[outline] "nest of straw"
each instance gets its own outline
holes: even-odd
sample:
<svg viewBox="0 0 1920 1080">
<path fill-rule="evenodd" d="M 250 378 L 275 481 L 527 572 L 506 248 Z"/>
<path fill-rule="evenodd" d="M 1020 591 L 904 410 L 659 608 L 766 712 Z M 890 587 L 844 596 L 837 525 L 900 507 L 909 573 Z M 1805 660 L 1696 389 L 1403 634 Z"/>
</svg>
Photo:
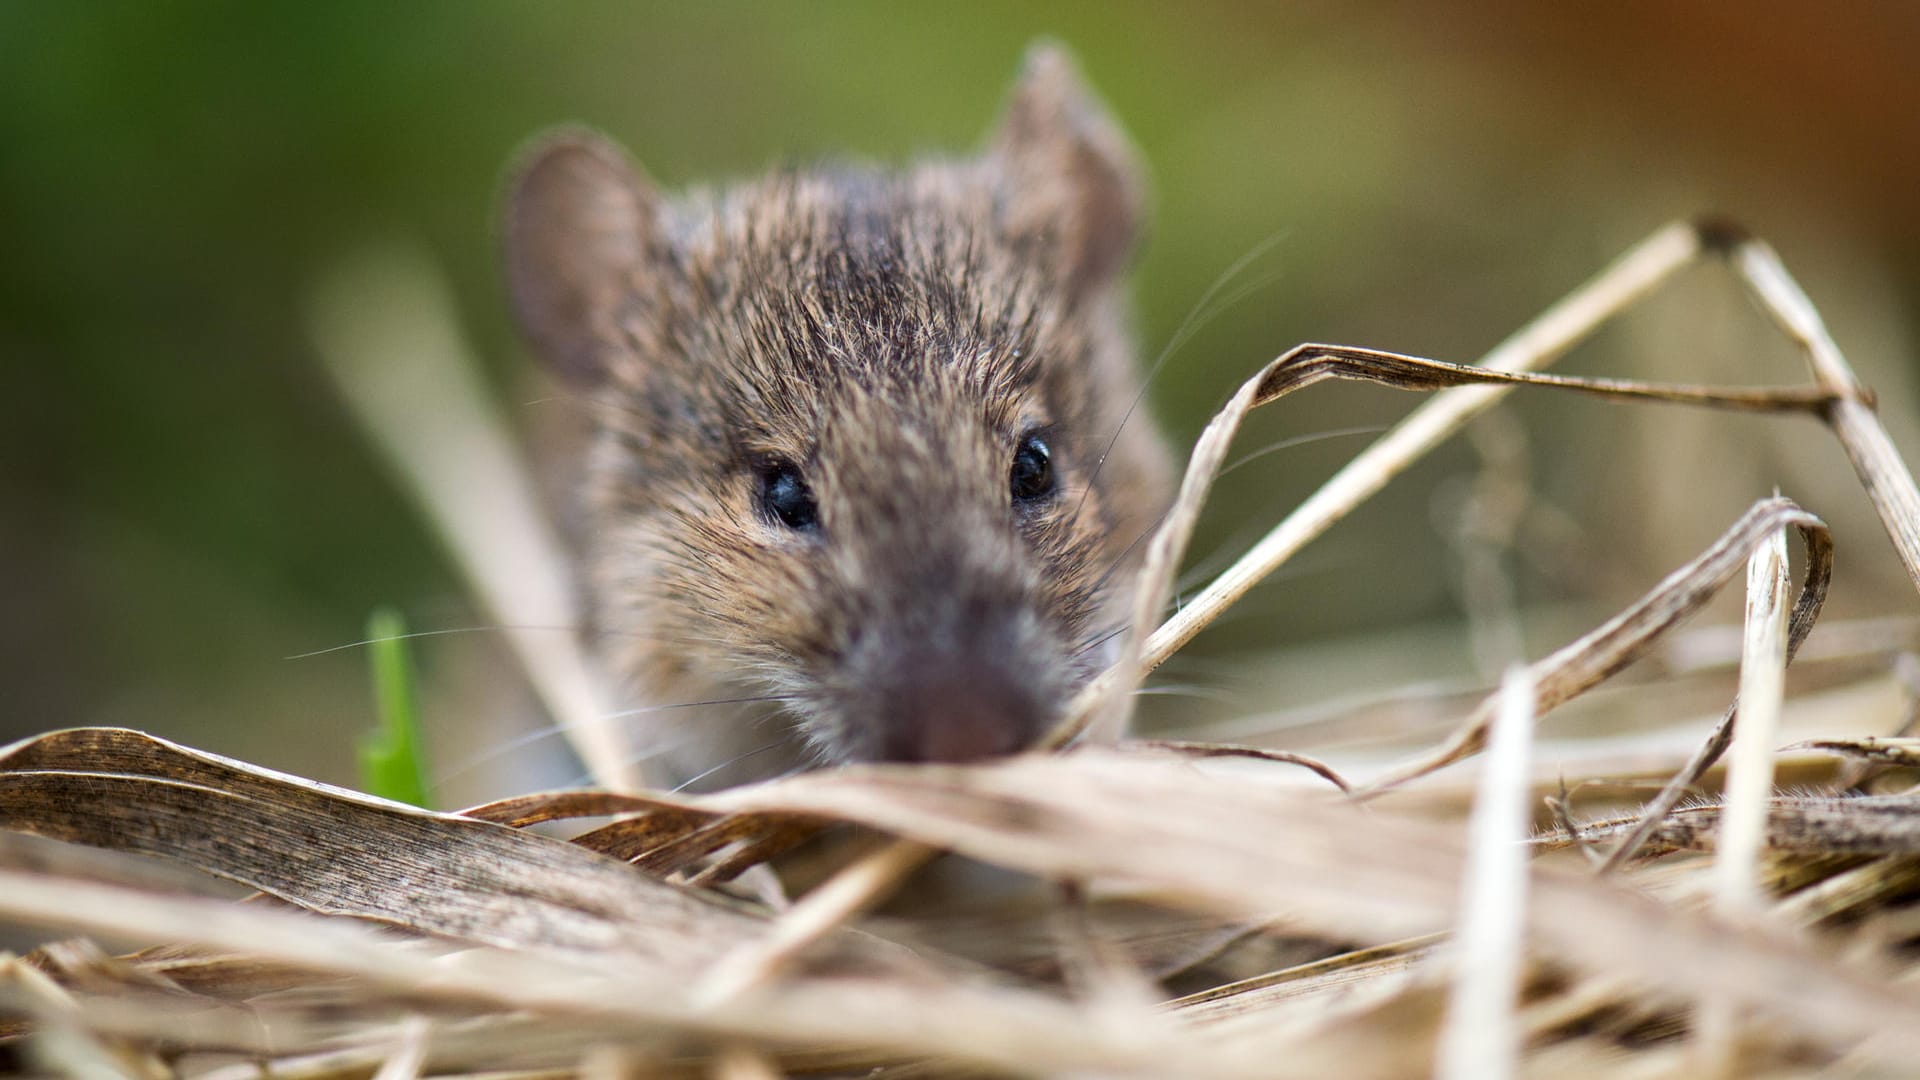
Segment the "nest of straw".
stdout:
<svg viewBox="0 0 1920 1080">
<path fill-rule="evenodd" d="M 998 1076 L 1231 1077 L 1904 1075 L 1920 1046 L 1920 800 L 1909 792 L 1920 752 L 1896 662 L 1920 631 L 1906 622 L 1839 627 L 1801 663 L 1852 673 L 1786 702 L 1783 674 L 1819 618 L 1833 564 L 1827 526 L 1783 496 L 1759 501 L 1714 543 L 1612 619 L 1508 677 L 1480 702 L 1434 701 L 1452 729 L 1370 760 L 1332 761 L 1264 748 L 1258 730 L 1228 742 L 1077 743 L 1078 733 L 1122 715 L 1142 679 L 1256 583 L 1425 452 L 1519 385 L 1543 385 L 1620 399 L 1813 414 L 1838 437 L 1910 572 L 1920 584 L 1920 494 L 1818 316 L 1768 247 L 1721 222 L 1665 228 L 1472 367 L 1336 346 L 1294 349 L 1247 382 L 1196 443 L 1177 505 L 1153 540 L 1124 657 L 1080 694 L 1044 752 L 980 766 L 848 767 L 698 797 L 570 789 L 439 814 L 292 777 L 120 729 L 58 731 L 0 750 L 0 918 L 77 935 L 0 964 L 0 1055 L 21 1068 L 104 1076 Z M 1237 425 L 1253 408 L 1329 377 L 1437 392 L 1164 623 L 1159 609 Z M 1736 390 L 1572 378 L 1533 373 L 1683 267 L 1708 255 L 1724 259 L 1811 362 L 1808 386 Z M 1673 705 L 1681 682 L 1717 671 L 1722 713 L 1707 739 L 1634 737 L 1553 748 L 1560 773 L 1541 773 L 1536 720 L 1674 641 L 1690 615 L 1739 580 L 1748 601 L 1739 645 L 1619 691 L 1648 713 Z M 547 657 L 528 661 L 588 760 L 607 744 Z M 933 876 L 937 901 L 894 895 Z"/>
</svg>

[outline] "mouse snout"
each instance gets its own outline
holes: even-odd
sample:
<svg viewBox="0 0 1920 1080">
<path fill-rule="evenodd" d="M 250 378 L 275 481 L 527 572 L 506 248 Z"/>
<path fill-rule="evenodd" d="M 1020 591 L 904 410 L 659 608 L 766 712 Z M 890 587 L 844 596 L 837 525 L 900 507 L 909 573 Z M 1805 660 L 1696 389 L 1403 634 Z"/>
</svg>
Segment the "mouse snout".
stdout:
<svg viewBox="0 0 1920 1080">
<path fill-rule="evenodd" d="M 963 655 L 914 657 L 897 669 L 896 685 L 883 689 L 877 702 L 881 734 L 878 751 L 882 761 L 960 763 L 1015 753 L 1030 746 L 1043 734 L 1050 713 L 1036 693 L 1023 684 L 1019 673 L 1002 664 Z"/>
<path fill-rule="evenodd" d="M 1054 648 L 1037 631 L 1039 623 L 1021 609 L 964 604 L 942 611 L 943 605 L 922 603 L 908 618 L 874 620 L 843 662 L 840 685 L 847 688 L 835 704 L 841 722 L 827 749 L 842 761 L 960 763 L 1017 753 L 1030 747 L 1049 729 L 1070 688 Z"/>
</svg>

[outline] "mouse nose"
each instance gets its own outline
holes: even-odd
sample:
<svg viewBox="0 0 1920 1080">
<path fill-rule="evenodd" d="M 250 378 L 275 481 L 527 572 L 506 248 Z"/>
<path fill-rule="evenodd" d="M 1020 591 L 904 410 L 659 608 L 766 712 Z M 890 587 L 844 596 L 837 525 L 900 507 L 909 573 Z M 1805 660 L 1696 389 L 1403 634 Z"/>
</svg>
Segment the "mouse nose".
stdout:
<svg viewBox="0 0 1920 1080">
<path fill-rule="evenodd" d="M 1021 686 L 1015 673 L 1000 666 L 944 657 L 903 666 L 897 685 L 878 702 L 882 711 L 881 758 L 892 762 L 961 763 L 1016 753 L 1030 746 L 1043 732 L 1048 716 L 1038 696 Z"/>
</svg>

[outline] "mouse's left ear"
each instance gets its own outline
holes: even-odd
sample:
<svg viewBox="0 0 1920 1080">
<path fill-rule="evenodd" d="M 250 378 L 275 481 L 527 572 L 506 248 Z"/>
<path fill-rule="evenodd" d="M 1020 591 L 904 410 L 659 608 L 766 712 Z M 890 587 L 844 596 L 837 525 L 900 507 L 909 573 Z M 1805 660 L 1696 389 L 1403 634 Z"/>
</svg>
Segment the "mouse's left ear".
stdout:
<svg viewBox="0 0 1920 1080">
<path fill-rule="evenodd" d="M 1109 280 L 1124 266 L 1141 229 L 1145 183 L 1130 143 L 1084 83 L 1064 47 L 1044 41 L 1029 48 L 1021 75 L 991 143 L 990 153 L 1003 170 L 1008 187 L 1002 200 L 1008 230 L 1015 235 L 1051 234 L 1068 281 L 1079 291 Z"/>
<path fill-rule="evenodd" d="M 570 128 L 547 134 L 525 152 L 507 191 L 503 233 L 508 284 L 518 321 L 529 340 L 548 362 L 568 377 L 592 384 L 606 375 L 609 361 L 620 352 L 619 320 L 623 301 L 639 287 L 650 263 L 649 250 L 656 233 L 659 198 L 651 182 L 612 140 L 586 129 Z"/>
</svg>

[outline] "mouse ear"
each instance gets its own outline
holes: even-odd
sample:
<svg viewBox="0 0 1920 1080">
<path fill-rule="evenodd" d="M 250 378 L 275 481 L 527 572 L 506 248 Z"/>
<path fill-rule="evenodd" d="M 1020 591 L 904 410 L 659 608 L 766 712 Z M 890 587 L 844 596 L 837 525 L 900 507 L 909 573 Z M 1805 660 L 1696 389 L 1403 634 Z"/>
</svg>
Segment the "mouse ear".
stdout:
<svg viewBox="0 0 1920 1080">
<path fill-rule="evenodd" d="M 656 190 L 618 146 L 596 132 L 568 128 L 542 137 L 525 153 L 509 187 L 504 224 L 505 261 L 512 303 L 523 331 L 541 356 L 569 377 L 592 381 L 603 375 L 609 350 L 618 339 L 616 318 L 646 258 L 659 200 Z"/>
<path fill-rule="evenodd" d="M 1039 42 L 1029 48 L 1021 74 L 991 144 L 991 153 L 1007 173 L 1006 209 L 1009 229 L 1017 236 L 1052 231 L 1069 281 L 1081 289 L 1104 282 L 1120 270 L 1130 254 L 1141 224 L 1144 182 L 1130 143 L 1084 83 L 1068 53 L 1056 43 Z"/>
</svg>

